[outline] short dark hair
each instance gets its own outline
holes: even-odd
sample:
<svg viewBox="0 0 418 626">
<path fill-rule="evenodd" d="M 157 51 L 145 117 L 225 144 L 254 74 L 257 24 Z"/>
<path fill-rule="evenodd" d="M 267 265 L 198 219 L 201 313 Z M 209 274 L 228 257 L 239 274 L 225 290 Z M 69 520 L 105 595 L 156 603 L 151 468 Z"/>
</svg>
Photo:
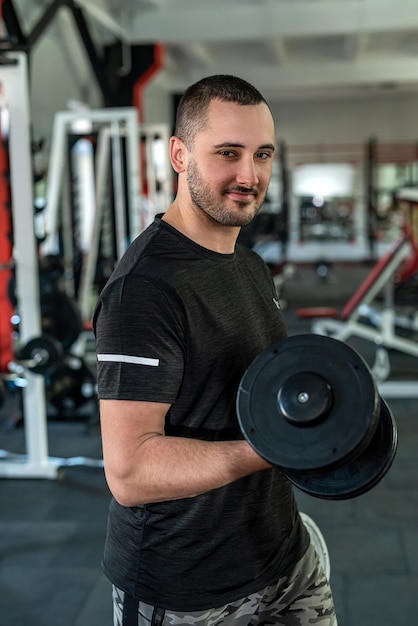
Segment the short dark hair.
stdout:
<svg viewBox="0 0 418 626">
<path fill-rule="evenodd" d="M 231 75 L 222 74 L 205 77 L 188 87 L 181 98 L 177 108 L 175 129 L 174 134 L 181 139 L 188 147 L 192 145 L 195 135 L 204 128 L 207 120 L 209 104 L 215 99 L 225 102 L 230 102 L 242 105 L 254 105 L 262 103 L 268 104 L 263 96 L 253 85 L 241 78 Z"/>
</svg>

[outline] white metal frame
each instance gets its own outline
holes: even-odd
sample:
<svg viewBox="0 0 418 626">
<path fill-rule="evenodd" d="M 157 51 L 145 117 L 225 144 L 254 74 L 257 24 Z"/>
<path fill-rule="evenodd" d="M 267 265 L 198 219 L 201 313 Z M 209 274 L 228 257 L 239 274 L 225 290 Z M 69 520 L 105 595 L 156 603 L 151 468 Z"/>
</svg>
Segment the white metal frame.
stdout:
<svg viewBox="0 0 418 626">
<path fill-rule="evenodd" d="M 13 253 L 16 271 L 16 281 L 20 312 L 19 342 L 24 346 L 31 338 L 41 335 L 41 324 L 38 261 L 34 221 L 33 176 L 31 154 L 30 125 L 30 115 L 27 61 L 25 53 L 7 53 L 10 63 L 0 64 L 0 105 L 8 108 L 10 121 L 9 148 L 9 159 L 11 180 L 14 247 Z M 26 455 L 0 450 L 0 478 L 39 478 L 52 479 L 57 478 L 61 467 L 79 465 L 103 468 L 103 459 L 88 459 L 84 457 L 60 458 L 48 456 L 48 441 L 45 384 L 43 376 L 34 374 L 29 370 L 25 370 L 26 385 L 22 390 Z"/>
<path fill-rule="evenodd" d="M 64 165 L 67 152 L 66 138 L 69 131 L 73 133 L 75 123 L 98 132 L 96 156 L 92 185 L 94 189 L 90 195 L 88 204 L 92 206 L 92 225 L 91 239 L 82 259 L 78 304 L 84 323 L 91 317 L 91 291 L 97 260 L 103 215 L 104 190 L 111 175 L 114 183 L 116 242 L 116 258 L 120 258 L 132 240 L 149 225 L 156 213 L 166 210 L 171 200 L 171 170 L 168 157 L 169 129 L 167 124 L 138 125 L 136 108 L 126 107 L 110 109 L 74 112 L 60 112 L 55 115 L 51 146 L 46 205 L 43 212 L 46 237 L 39 248 L 42 255 L 59 253 L 58 229 L 60 213 L 63 220 L 69 221 L 68 210 L 60 211 L 60 204 L 64 201 L 62 192 L 65 181 Z M 157 172 L 153 157 L 153 142 L 155 137 L 160 137 L 165 148 L 163 171 L 157 190 Z M 64 233 L 64 259 L 71 257 L 72 245 L 67 233 L 71 231 L 71 223 Z M 126 140 L 127 186 L 125 190 L 122 157 L 122 137 Z M 142 139 L 145 143 L 146 171 L 141 172 L 139 153 Z M 125 203 L 125 191 L 129 201 L 129 237 L 126 236 L 127 230 Z M 141 195 L 141 175 L 145 177 L 148 189 L 147 197 Z M 72 277 L 66 275 L 66 291 L 72 291 L 68 284 Z M 109 154 L 112 154 L 112 172 L 109 171 Z M 81 139 L 84 131 L 80 131 Z"/>
<path fill-rule="evenodd" d="M 140 137 L 140 141 L 145 140 L 146 164 L 147 197 L 142 198 L 144 205 L 142 214 L 143 216 L 143 228 L 149 225 L 157 213 L 164 212 L 170 205 L 172 198 L 172 191 L 171 187 L 172 177 L 172 171 L 169 159 L 168 149 L 169 147 L 169 128 L 167 124 L 146 124 L 139 127 Z M 164 162 L 161 169 L 161 178 L 158 177 L 158 173 L 154 159 L 155 155 L 154 150 L 154 142 L 157 137 L 161 140 L 164 147 Z M 160 190 L 157 189 L 157 181 L 160 185 Z"/>
<path fill-rule="evenodd" d="M 55 115 L 53 129 L 49 165 L 46 206 L 44 210 L 46 237 L 40 248 L 41 255 L 59 253 L 57 237 L 61 195 L 64 175 L 64 166 L 66 155 L 66 139 L 67 133 L 77 122 L 84 121 L 104 127 L 111 127 L 115 143 L 120 139 L 120 128 L 122 124 L 126 129 L 127 151 L 127 174 L 128 196 L 130 200 L 132 239 L 141 232 L 139 181 L 138 130 L 137 110 L 132 107 L 123 107 L 121 108 L 104 109 L 76 112 L 59 112 Z M 120 254 L 128 247 L 128 242 L 119 235 Z M 124 220 L 124 211 L 118 211 L 118 220 Z M 117 222 L 122 231 L 126 228 L 125 222 Z M 114 148 L 119 148 L 117 143 Z"/>
<path fill-rule="evenodd" d="M 79 308 L 83 322 L 89 319 L 91 312 L 90 307 L 91 287 L 93 283 L 99 250 L 101 230 L 104 207 L 103 193 L 105 189 L 105 182 L 108 175 L 111 136 L 113 132 L 112 128 L 106 127 L 99 131 L 97 144 L 95 178 L 96 181 L 95 190 L 96 211 L 95 211 L 89 251 L 83 258 L 80 278 L 79 297 Z M 126 228 L 123 223 L 122 228 Z"/>
<path fill-rule="evenodd" d="M 139 126 L 138 150 L 140 141 L 144 138 L 146 150 L 146 175 L 148 194 L 146 199 L 141 199 L 141 208 L 139 214 L 140 223 L 135 222 L 135 235 L 145 229 L 154 218 L 155 214 L 168 208 L 170 201 L 170 179 L 168 152 L 168 126 L 164 124 Z M 112 148 L 112 154 L 119 154 L 121 131 L 119 127 L 113 125 L 109 127 L 104 127 L 99 131 L 97 143 L 95 180 L 96 206 L 89 250 L 83 259 L 80 283 L 79 298 L 79 307 L 83 321 L 87 321 L 91 315 L 91 288 L 93 283 L 99 248 L 104 206 L 103 196 L 108 175 L 109 154 Z M 119 259 L 126 247 L 126 242 L 121 234 L 126 231 L 123 206 L 123 190 L 121 186 L 115 190 L 116 211 L 118 240 L 117 255 Z M 160 181 L 160 190 L 157 189 L 157 172 L 153 162 L 152 143 L 156 136 L 160 137 L 166 149 L 163 175 Z M 113 164 L 113 171 L 115 182 L 122 186 L 123 180 L 122 172 L 117 170 L 121 164 L 121 158 L 115 158 Z"/>
<path fill-rule="evenodd" d="M 16 281 L 18 294 L 25 294 L 19 299 L 20 325 L 20 341 L 24 344 L 33 337 L 40 336 L 41 329 L 38 268 L 34 221 L 33 192 L 30 129 L 30 113 L 26 54 L 16 52 L 7 54 L 7 58 L 14 63 L 0 65 L 0 81 L 2 89 L 2 105 L 9 109 L 10 124 L 9 151 L 14 240 L 14 257 L 16 268 Z M 22 389 L 23 401 L 26 454 L 24 461 L 15 458 L 0 462 L 0 477 L 46 478 L 56 477 L 57 467 L 49 461 L 46 419 L 46 404 L 44 382 L 44 378 L 27 371 L 26 376 L 27 385 Z M 8 458 L 7 453 L 3 453 L 2 458 Z"/>
</svg>

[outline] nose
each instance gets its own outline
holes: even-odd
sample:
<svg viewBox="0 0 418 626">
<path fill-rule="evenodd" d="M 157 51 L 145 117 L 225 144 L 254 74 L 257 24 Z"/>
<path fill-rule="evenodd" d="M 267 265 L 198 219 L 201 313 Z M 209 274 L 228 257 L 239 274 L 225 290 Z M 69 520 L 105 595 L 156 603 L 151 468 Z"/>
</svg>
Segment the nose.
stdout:
<svg viewBox="0 0 418 626">
<path fill-rule="evenodd" d="M 252 187 L 257 186 L 259 182 L 259 178 L 257 172 L 256 164 L 252 156 L 244 157 L 239 161 L 238 173 L 237 171 L 236 179 L 237 183 L 248 188 Z"/>
</svg>

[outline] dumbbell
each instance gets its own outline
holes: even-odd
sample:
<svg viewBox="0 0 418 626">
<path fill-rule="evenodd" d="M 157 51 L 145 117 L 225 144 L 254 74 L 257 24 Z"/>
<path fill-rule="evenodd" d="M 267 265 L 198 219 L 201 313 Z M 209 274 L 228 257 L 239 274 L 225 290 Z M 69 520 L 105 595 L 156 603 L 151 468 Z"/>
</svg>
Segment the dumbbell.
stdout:
<svg viewBox="0 0 418 626">
<path fill-rule="evenodd" d="M 282 470 L 291 482 L 302 491 L 319 498 L 337 500 L 356 497 L 371 489 L 384 477 L 394 460 L 397 448 L 397 430 L 394 418 L 387 404 L 379 394 L 371 372 L 363 357 L 347 344 L 333 338 L 314 334 L 300 334 L 275 342 L 254 359 L 242 377 L 238 390 L 236 404 L 238 420 L 245 438 L 259 455 Z"/>
</svg>

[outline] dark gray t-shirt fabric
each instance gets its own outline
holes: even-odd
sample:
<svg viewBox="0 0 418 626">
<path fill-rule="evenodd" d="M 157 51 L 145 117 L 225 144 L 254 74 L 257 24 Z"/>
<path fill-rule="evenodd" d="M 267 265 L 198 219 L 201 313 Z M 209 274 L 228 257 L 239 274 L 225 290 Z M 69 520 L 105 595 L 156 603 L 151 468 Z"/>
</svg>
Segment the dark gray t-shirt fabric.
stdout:
<svg viewBox="0 0 418 626">
<path fill-rule="evenodd" d="M 243 439 L 236 414 L 236 393 L 243 374 L 254 358 L 265 348 L 287 335 L 269 270 L 259 256 L 246 247 L 237 244 L 234 254 L 219 254 L 197 245 L 158 217 L 131 245 L 120 261 L 98 301 L 93 321 L 98 359 L 98 391 L 100 399 L 121 399 L 171 403 L 165 426 L 166 435 L 196 438 L 210 441 Z M 261 589 L 288 571 L 307 549 L 309 537 L 300 520 L 290 483 L 277 468 L 257 473 L 196 497 L 126 508 L 111 500 L 103 564 L 104 572 L 117 587 L 146 603 L 177 611 L 196 611 L 221 606 Z"/>
</svg>

